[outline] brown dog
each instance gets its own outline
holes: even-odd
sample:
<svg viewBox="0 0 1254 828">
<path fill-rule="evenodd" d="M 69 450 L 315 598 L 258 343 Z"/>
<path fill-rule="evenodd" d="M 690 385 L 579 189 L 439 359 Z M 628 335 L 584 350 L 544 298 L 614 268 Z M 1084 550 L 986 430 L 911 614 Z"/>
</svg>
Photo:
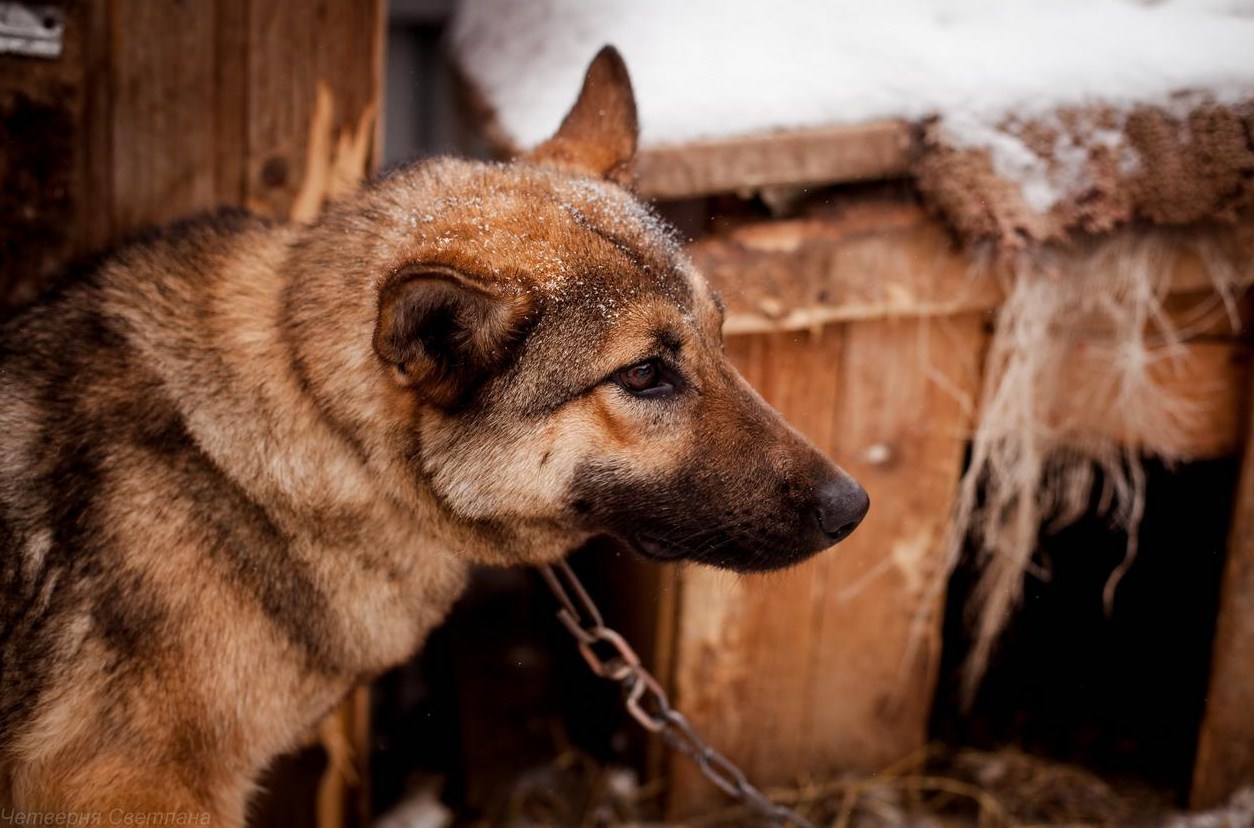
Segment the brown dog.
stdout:
<svg viewBox="0 0 1254 828">
<path fill-rule="evenodd" d="M 652 558 L 687 558 L 746 572 L 790 565 L 846 536 L 868 510 L 866 493 L 764 404 L 730 366 L 722 351 L 720 303 L 685 259 L 671 231 L 624 189 L 636 143 L 635 107 L 623 62 L 608 48 L 592 64 L 579 99 L 555 137 L 516 164 L 502 165 L 442 159 L 420 163 L 380 179 L 306 228 L 235 214 L 187 223 L 119 251 L 93 273 L 16 318 L 0 332 L 0 804 L 20 812 L 178 815 L 178 819 L 239 826 L 255 777 L 361 681 L 411 656 L 456 600 L 471 565 L 551 562 L 594 533 L 613 533 Z"/>
</svg>

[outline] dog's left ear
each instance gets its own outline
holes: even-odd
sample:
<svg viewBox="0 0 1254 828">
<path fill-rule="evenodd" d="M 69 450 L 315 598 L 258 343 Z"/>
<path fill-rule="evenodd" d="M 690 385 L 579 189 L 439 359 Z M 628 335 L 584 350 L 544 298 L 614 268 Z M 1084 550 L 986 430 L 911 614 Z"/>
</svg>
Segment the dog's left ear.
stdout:
<svg viewBox="0 0 1254 828">
<path fill-rule="evenodd" d="M 632 163 L 637 149 L 638 129 L 637 112 L 634 95 L 625 63 L 615 47 L 604 46 L 588 67 L 579 96 L 555 135 L 524 156 L 522 160 L 605 178 L 626 187 L 633 186 Z"/>
<path fill-rule="evenodd" d="M 435 266 L 412 267 L 394 276 L 381 292 L 373 343 L 376 352 L 400 385 L 410 387 L 425 401 L 440 408 L 453 408 L 505 364 L 532 315 L 535 301 L 527 294 L 505 295 L 451 269 Z"/>
</svg>

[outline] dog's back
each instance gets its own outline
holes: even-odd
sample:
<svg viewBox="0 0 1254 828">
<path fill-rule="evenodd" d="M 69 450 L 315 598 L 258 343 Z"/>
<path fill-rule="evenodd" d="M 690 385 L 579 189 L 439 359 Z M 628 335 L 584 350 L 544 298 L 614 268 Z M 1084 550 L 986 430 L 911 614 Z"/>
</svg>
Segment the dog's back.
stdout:
<svg viewBox="0 0 1254 828">
<path fill-rule="evenodd" d="M 44 766 L 65 768 L 65 754 L 81 754 L 77 769 L 104 787 L 125 777 L 128 761 L 153 759 L 129 755 L 138 739 L 169 753 L 169 767 L 186 767 L 183 754 L 209 748 L 230 734 L 206 732 L 203 698 L 231 688 L 194 688 L 174 695 L 182 677 L 198 683 L 220 671 L 188 668 L 211 652 L 223 666 L 221 642 L 249 619 L 235 586 L 251 583 L 264 594 L 263 576 L 282 556 L 286 541 L 261 506 L 226 473 L 200 443 L 231 422 L 189 423 L 189 416 L 218 417 L 206 400 L 218 384 L 237 384 L 223 338 L 246 332 L 247 320 L 229 318 L 232 306 L 266 314 L 265 292 L 277 290 L 264 265 L 267 247 L 276 248 L 283 238 L 244 214 L 225 214 L 181 225 L 121 249 L 98 268 L 27 311 L 0 330 L 0 468 L 0 665 L 0 802 L 39 785 Z M 264 608 L 294 636 L 308 640 L 315 615 L 285 599 Z M 252 284 L 224 280 L 240 270 L 227 261 L 246 247 Z"/>
</svg>

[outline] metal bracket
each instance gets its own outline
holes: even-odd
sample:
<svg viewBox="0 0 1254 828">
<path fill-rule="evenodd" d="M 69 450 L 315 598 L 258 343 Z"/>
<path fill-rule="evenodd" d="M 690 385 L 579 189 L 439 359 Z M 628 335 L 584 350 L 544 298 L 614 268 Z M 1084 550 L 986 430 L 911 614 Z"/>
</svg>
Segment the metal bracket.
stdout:
<svg viewBox="0 0 1254 828">
<path fill-rule="evenodd" d="M 64 10 L 58 6 L 29 4 L 20 2 L 0 2 L 0 54 L 10 53 L 52 59 L 58 58 L 62 54 L 64 27 Z"/>
</svg>

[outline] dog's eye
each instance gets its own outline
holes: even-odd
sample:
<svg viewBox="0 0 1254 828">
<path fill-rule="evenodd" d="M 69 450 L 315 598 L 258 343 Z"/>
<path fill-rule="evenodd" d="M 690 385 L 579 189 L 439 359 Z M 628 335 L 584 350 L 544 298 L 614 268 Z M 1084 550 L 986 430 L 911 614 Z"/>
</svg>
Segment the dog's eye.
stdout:
<svg viewBox="0 0 1254 828">
<path fill-rule="evenodd" d="M 615 376 L 615 381 L 626 390 L 638 396 L 656 396 L 671 393 L 674 389 L 674 384 L 668 380 L 662 367 L 657 360 L 649 360 L 619 370 Z"/>
</svg>

